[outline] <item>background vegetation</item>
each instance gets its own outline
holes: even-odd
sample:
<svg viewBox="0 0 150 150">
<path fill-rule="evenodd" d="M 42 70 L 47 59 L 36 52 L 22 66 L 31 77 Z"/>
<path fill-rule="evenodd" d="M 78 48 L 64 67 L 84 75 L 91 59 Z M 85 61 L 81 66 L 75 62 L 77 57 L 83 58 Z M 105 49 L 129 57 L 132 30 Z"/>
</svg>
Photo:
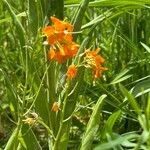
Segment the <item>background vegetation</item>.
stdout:
<svg viewBox="0 0 150 150">
<path fill-rule="evenodd" d="M 98 150 L 107 150 L 111 149 L 115 150 L 132 149 L 137 150 L 139 149 L 146 150 L 150 149 L 150 50 L 150 0 L 99 0 L 55 0 L 1 0 L 0 3 L 0 148 L 7 150 L 30 150 L 65 149 L 74 150 L 78 149 L 85 150 L 91 149 Z M 103 73 L 102 77 L 94 81 L 89 72 L 81 68 L 79 71 L 79 76 L 70 88 L 69 91 L 74 93 L 69 96 L 65 86 L 65 73 L 68 66 L 71 62 L 64 63 L 61 66 L 56 63 L 47 61 L 47 47 L 43 45 L 42 28 L 48 24 L 50 16 L 55 16 L 58 18 L 70 22 L 74 25 L 74 32 L 79 33 L 74 35 L 74 39 L 80 46 L 79 54 L 89 47 L 95 49 L 98 47 L 102 48 L 100 52 L 106 61 L 105 66 L 109 69 Z M 57 114 L 51 110 L 54 101 L 59 101 L 61 105 L 61 109 Z M 36 123 L 25 124 L 23 120 L 30 118 Z M 64 108 L 64 103 L 62 97 L 68 102 Z"/>
</svg>

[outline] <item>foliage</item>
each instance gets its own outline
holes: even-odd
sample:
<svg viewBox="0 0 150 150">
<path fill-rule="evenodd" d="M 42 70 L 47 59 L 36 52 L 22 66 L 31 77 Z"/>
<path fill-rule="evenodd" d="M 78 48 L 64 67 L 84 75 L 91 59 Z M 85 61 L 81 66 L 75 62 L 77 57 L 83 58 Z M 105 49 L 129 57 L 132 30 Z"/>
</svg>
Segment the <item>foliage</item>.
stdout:
<svg viewBox="0 0 150 150">
<path fill-rule="evenodd" d="M 115 149 L 119 150 L 126 149 L 141 149 L 146 150 L 150 149 L 150 43 L 150 0 L 84 0 L 32 0 L 22 1 L 2 0 L 0 3 L 0 70 L 0 149 L 9 150 L 43 150 L 88 149 L 100 150 Z M 56 41 L 52 41 L 55 36 Z M 48 39 L 52 39 L 46 42 L 44 42 Z M 48 31 L 51 27 L 51 32 Z"/>
</svg>

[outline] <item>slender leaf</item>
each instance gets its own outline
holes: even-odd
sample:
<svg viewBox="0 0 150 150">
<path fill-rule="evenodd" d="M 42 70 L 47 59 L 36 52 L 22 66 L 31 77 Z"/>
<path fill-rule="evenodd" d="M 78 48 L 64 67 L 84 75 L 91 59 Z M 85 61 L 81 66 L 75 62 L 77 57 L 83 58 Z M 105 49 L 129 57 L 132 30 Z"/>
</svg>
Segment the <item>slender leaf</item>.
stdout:
<svg viewBox="0 0 150 150">
<path fill-rule="evenodd" d="M 16 127 L 8 141 L 4 149 L 5 150 L 16 150 L 17 144 L 18 136 L 20 129 L 19 125 L 18 127 Z"/>
<path fill-rule="evenodd" d="M 82 144 L 80 149 L 83 150 L 90 150 L 92 147 L 92 143 L 96 134 L 97 131 L 99 127 L 100 121 L 100 114 L 104 101 L 104 100 L 106 97 L 106 95 L 102 95 L 98 100 L 93 109 L 93 111 L 89 121 L 84 135 L 82 139 Z"/>
<path fill-rule="evenodd" d="M 136 100 L 135 100 L 133 95 L 129 93 L 129 92 L 123 85 L 119 84 L 120 89 L 124 96 L 128 98 L 127 99 L 130 103 L 132 107 L 139 116 L 141 114 L 141 110 Z"/>
<path fill-rule="evenodd" d="M 42 150 L 41 146 L 40 146 L 38 141 L 32 130 L 32 129 L 29 125 L 25 125 L 25 123 L 22 127 L 21 131 L 19 135 L 19 140 L 22 146 L 23 147 L 27 150 Z"/>
<path fill-rule="evenodd" d="M 145 51 L 146 49 L 149 54 L 150 52 L 150 47 L 149 47 L 145 44 L 141 42 L 141 44 L 145 49 Z"/>
</svg>

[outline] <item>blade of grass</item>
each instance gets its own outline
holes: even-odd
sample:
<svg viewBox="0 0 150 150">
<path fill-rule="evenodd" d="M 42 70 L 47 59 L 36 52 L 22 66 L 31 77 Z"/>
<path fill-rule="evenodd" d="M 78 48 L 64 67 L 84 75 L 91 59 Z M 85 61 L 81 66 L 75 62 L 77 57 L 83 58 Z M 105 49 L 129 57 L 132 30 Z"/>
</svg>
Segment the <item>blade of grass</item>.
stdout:
<svg viewBox="0 0 150 150">
<path fill-rule="evenodd" d="M 113 82 L 112 80 L 110 84 L 114 84 L 119 83 L 131 77 L 133 75 L 129 75 L 123 76 L 131 70 L 128 69 L 126 69 L 122 71 L 113 79 Z"/>
<path fill-rule="evenodd" d="M 135 97 L 131 94 L 129 92 L 123 85 L 119 84 L 119 87 L 122 93 L 126 98 L 127 96 L 127 100 L 131 103 L 130 104 L 135 111 L 138 115 L 141 115 L 141 110 L 138 104 L 134 98 Z"/>
<path fill-rule="evenodd" d="M 89 0 L 82 0 L 82 3 L 81 1 L 80 5 L 77 9 L 75 14 L 72 20 L 73 21 L 71 21 L 74 26 L 74 32 L 76 32 L 80 31 L 82 25 L 82 21 L 84 16 L 84 14 L 88 6 L 89 2 Z M 77 38 L 78 34 L 75 34 L 74 37 L 75 41 Z"/>
<path fill-rule="evenodd" d="M 124 142 L 128 140 L 132 140 L 133 138 L 133 140 L 139 138 L 139 135 L 132 133 L 130 134 L 126 134 L 128 135 L 121 136 L 114 140 L 107 142 L 109 143 L 104 143 L 99 145 L 94 148 L 94 150 L 106 150 L 114 148 L 118 145 L 120 145 Z"/>
<path fill-rule="evenodd" d="M 113 130 L 112 132 L 113 128 L 113 127 L 115 123 L 120 116 L 121 114 L 121 110 L 120 110 L 118 111 L 117 111 L 112 114 L 111 115 L 108 119 L 105 124 L 104 129 L 103 135 L 105 136 L 107 133 L 112 134 Z M 105 138 L 105 137 L 104 136 L 104 138 Z"/>
<path fill-rule="evenodd" d="M 145 44 L 141 42 L 140 41 L 141 45 L 145 48 L 145 51 L 146 49 L 149 54 L 150 52 L 150 47 L 149 47 Z"/>
<path fill-rule="evenodd" d="M 89 121 L 84 135 L 82 139 L 82 144 L 80 150 L 90 150 L 92 147 L 92 143 L 96 134 L 97 131 L 99 127 L 100 121 L 100 112 L 101 112 L 104 101 L 104 100 L 106 97 L 106 95 L 102 95 L 98 100 L 93 109 L 93 111 Z"/>
<path fill-rule="evenodd" d="M 37 34 L 39 23 L 38 12 L 37 8 L 38 10 L 37 5 L 37 1 L 33 0 L 28 0 L 28 9 L 29 13 L 28 11 L 29 17 L 29 21 L 30 33 L 33 33 L 34 38 Z"/>
<path fill-rule="evenodd" d="M 30 150 L 34 150 L 32 149 L 37 150 L 42 150 L 42 147 L 40 146 L 38 141 L 30 126 L 28 125 L 26 125 L 24 124 L 21 129 L 21 131 L 19 135 L 19 140 L 21 144 L 25 149 Z"/>
<path fill-rule="evenodd" d="M 20 130 L 20 125 L 18 125 L 13 132 L 6 145 L 4 149 L 5 150 L 15 150 L 17 146 L 18 135 Z"/>
<path fill-rule="evenodd" d="M 3 0 L 4 4 L 6 5 L 11 16 L 15 25 L 16 25 L 16 32 L 18 35 L 19 40 L 22 47 L 25 46 L 25 38 L 24 34 L 25 36 L 25 31 L 22 25 L 17 16 L 13 10 L 10 5 L 7 1 L 8 0 Z"/>
</svg>

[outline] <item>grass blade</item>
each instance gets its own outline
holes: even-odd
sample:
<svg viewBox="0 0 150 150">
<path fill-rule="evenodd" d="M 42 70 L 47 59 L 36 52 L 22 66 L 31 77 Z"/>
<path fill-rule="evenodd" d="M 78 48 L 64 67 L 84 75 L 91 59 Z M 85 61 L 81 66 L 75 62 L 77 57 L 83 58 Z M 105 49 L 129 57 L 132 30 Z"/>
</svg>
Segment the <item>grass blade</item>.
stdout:
<svg viewBox="0 0 150 150">
<path fill-rule="evenodd" d="M 80 5 L 79 8 L 77 8 L 76 12 L 72 21 L 72 22 L 74 26 L 74 32 L 80 31 L 82 23 L 82 20 L 84 16 L 84 14 L 88 6 L 89 2 L 89 0 L 83 0 Z M 75 41 L 77 38 L 78 34 L 75 34 L 74 37 Z"/>
<path fill-rule="evenodd" d="M 149 54 L 150 52 L 150 47 L 149 47 L 145 44 L 141 42 L 141 44 L 145 49 L 145 51 L 146 49 Z"/>
<path fill-rule="evenodd" d="M 35 0 L 29 0 L 28 3 L 29 18 L 29 22 L 30 32 L 33 33 L 34 36 L 36 36 L 38 30 L 39 20 L 38 16 L 37 3 Z"/>
<path fill-rule="evenodd" d="M 16 29 L 18 29 L 16 31 L 18 35 L 21 46 L 24 46 L 25 44 L 25 38 L 24 34 L 25 36 L 25 31 L 22 25 L 14 11 L 12 9 L 10 5 L 7 1 L 8 0 L 3 0 L 3 1 L 7 7 L 12 18 L 15 25 L 16 25 Z"/>
<path fill-rule="evenodd" d="M 16 148 L 16 142 L 20 128 L 19 129 L 19 125 L 13 132 L 11 136 L 8 141 L 4 150 L 15 150 Z"/>
<path fill-rule="evenodd" d="M 129 92 L 123 85 L 119 84 L 119 87 L 122 93 L 126 98 L 127 96 L 127 99 L 130 103 L 132 107 L 138 115 L 141 115 L 141 110 L 138 104 L 134 98 L 135 97 L 131 94 Z"/>
<path fill-rule="evenodd" d="M 82 139 L 82 143 L 81 148 L 80 150 L 90 150 L 91 148 L 94 137 L 98 129 L 100 121 L 100 115 L 99 117 L 103 104 L 104 100 L 106 97 L 106 95 L 102 95 L 98 100 L 96 104 L 93 109 L 93 112 L 89 121 L 84 135 Z"/>
<path fill-rule="evenodd" d="M 37 150 L 42 150 L 41 146 L 40 146 L 38 141 L 33 132 L 30 126 L 26 125 L 23 125 L 21 131 L 20 135 L 19 136 L 19 140 L 21 144 L 25 149 L 30 150 L 34 150 L 32 149 Z"/>
</svg>

